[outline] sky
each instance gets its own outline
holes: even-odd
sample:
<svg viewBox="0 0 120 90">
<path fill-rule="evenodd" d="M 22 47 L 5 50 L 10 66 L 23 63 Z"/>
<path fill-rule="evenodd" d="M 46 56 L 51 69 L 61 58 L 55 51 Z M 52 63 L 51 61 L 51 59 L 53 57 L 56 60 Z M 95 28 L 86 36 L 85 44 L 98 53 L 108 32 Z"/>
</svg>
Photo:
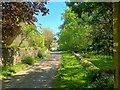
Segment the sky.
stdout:
<svg viewBox="0 0 120 90">
<path fill-rule="evenodd" d="M 58 27 L 61 25 L 62 25 L 63 21 L 62 19 L 61 21 L 61 15 L 64 11 L 66 9 L 66 5 L 65 2 L 50 2 L 45 6 L 49 9 L 49 13 L 51 13 L 46 15 L 47 16 L 42 16 L 42 14 L 40 14 L 36 16 L 38 20 L 39 21 L 34 24 L 36 25 L 38 30 L 40 30 L 39 27 L 39 23 L 42 24 L 42 27 L 46 27 L 51 29 L 53 32 L 55 34 L 60 31 Z"/>
</svg>

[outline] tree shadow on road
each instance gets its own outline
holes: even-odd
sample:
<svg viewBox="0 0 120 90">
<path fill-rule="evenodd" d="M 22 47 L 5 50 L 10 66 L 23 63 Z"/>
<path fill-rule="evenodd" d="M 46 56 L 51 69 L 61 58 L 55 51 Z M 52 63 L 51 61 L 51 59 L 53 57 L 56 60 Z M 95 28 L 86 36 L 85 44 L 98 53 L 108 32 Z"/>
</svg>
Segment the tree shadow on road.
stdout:
<svg viewBox="0 0 120 90">
<path fill-rule="evenodd" d="M 20 73 L 22 74 L 17 74 L 13 76 L 7 78 L 2 81 L 3 89 L 8 88 L 52 88 L 51 85 L 52 87 L 52 83 L 54 79 L 54 76 L 58 68 L 59 62 L 57 57 L 55 61 L 53 61 L 46 59 L 43 61 L 42 59 L 41 63 L 37 63 L 24 70 L 25 72 Z M 48 62 L 48 66 L 47 64 Z M 43 63 L 43 67 L 42 65 Z M 28 73 L 27 71 L 28 69 Z"/>
</svg>

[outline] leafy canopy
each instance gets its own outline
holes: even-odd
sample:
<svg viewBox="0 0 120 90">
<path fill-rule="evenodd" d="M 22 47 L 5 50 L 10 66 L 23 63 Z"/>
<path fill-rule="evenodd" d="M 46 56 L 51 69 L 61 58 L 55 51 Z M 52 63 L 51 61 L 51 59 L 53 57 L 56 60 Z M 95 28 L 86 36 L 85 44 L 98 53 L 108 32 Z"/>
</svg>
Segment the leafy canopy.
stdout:
<svg viewBox="0 0 120 90">
<path fill-rule="evenodd" d="M 10 45 L 17 36 L 22 32 L 21 27 L 19 24 L 21 22 L 26 22 L 30 24 L 30 23 L 37 22 L 37 18 L 34 15 L 36 14 L 37 16 L 40 11 L 42 14 L 42 16 L 45 16 L 49 11 L 50 10 L 45 7 L 46 2 L 2 2 L 2 36 L 3 34 L 2 43 L 5 45 Z"/>
</svg>

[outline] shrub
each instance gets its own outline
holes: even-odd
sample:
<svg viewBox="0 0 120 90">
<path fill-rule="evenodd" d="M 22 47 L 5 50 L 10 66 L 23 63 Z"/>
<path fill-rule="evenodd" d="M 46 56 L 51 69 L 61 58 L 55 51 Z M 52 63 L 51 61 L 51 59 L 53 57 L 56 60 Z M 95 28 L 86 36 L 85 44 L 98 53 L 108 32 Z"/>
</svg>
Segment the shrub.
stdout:
<svg viewBox="0 0 120 90">
<path fill-rule="evenodd" d="M 31 65 L 34 63 L 34 58 L 33 60 L 32 56 L 26 56 L 22 59 L 22 63 L 26 64 Z"/>
<path fill-rule="evenodd" d="M 42 49 L 38 51 L 38 55 L 36 55 L 40 58 L 44 58 L 44 55 L 45 57 L 47 53 L 44 52 L 48 49 L 45 47 L 42 48 Z"/>
<path fill-rule="evenodd" d="M 108 77 L 103 75 L 102 77 L 101 75 L 101 78 L 95 81 L 94 84 L 95 84 L 97 88 L 114 88 L 114 81 L 113 83 L 114 79 L 110 77 Z"/>
<path fill-rule="evenodd" d="M 98 79 L 100 78 L 101 72 L 98 70 L 90 70 L 89 72 L 88 70 L 87 79 L 88 79 L 90 83 L 92 83 Z"/>
<path fill-rule="evenodd" d="M 10 67 L 9 72 L 14 73 L 16 73 L 15 69 L 11 68 Z"/>
<path fill-rule="evenodd" d="M 11 68 L 11 66 L 6 66 L 2 67 L 2 70 L 1 75 L 7 76 L 11 76 L 13 72 L 14 73 L 15 73 L 14 69 Z"/>
<path fill-rule="evenodd" d="M 42 51 L 46 51 L 47 49 L 48 48 L 44 47 L 40 50 Z"/>
<path fill-rule="evenodd" d="M 42 51 L 39 50 L 37 55 L 39 58 L 43 58 L 43 56 Z"/>
<path fill-rule="evenodd" d="M 34 46 L 34 49 L 37 50 L 38 48 L 38 46 Z"/>
<path fill-rule="evenodd" d="M 12 75 L 11 72 L 5 71 L 1 73 L 2 75 L 7 76 L 11 76 Z"/>
<path fill-rule="evenodd" d="M 113 88 L 114 87 L 114 83 L 113 80 L 114 82 L 113 75 L 107 73 L 102 70 L 91 70 L 93 71 L 89 71 L 86 78 L 89 82 L 89 84 L 90 84 L 95 87 L 100 88 Z"/>
</svg>

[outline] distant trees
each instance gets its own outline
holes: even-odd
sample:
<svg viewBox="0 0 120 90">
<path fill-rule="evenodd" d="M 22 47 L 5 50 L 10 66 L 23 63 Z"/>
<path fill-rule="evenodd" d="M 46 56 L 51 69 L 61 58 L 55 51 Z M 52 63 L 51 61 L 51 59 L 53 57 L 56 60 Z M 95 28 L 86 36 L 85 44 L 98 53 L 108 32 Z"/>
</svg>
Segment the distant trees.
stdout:
<svg viewBox="0 0 120 90">
<path fill-rule="evenodd" d="M 44 43 L 47 48 L 50 48 L 50 46 L 54 38 L 54 35 L 50 28 L 42 28 L 42 32 L 41 30 L 44 40 Z"/>
</svg>

